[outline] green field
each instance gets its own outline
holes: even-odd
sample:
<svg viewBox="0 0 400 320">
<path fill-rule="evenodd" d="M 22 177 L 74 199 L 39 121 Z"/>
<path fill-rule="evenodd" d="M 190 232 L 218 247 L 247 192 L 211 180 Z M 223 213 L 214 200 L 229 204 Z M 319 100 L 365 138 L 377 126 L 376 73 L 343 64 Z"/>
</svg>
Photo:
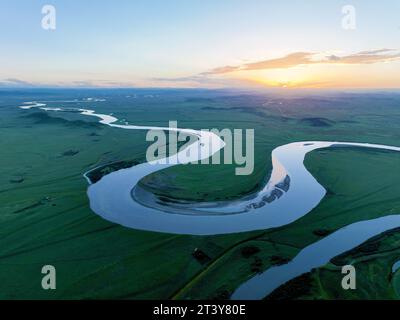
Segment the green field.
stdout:
<svg viewBox="0 0 400 320">
<path fill-rule="evenodd" d="M 236 198 L 258 189 L 271 171 L 271 151 L 276 147 L 293 141 L 318 140 L 365 142 L 400 146 L 400 95 L 385 93 L 333 94 L 321 96 L 288 96 L 260 94 L 235 95 L 231 92 L 178 90 L 162 90 L 158 92 L 111 90 L 33 92 L 0 92 L 0 239 L 0 299 L 226 299 L 238 285 L 258 272 L 291 259 L 303 248 L 321 238 L 317 230 L 331 232 L 351 223 L 390 214 L 400 213 L 400 154 L 354 149 L 331 149 L 312 152 L 306 159 L 306 167 L 329 192 L 317 208 L 294 223 L 281 228 L 229 235 L 203 237 L 165 234 L 133 230 L 105 221 L 90 210 L 86 193 L 87 185 L 82 173 L 98 166 L 123 161 L 143 161 L 148 144 L 143 131 L 120 130 L 97 124 L 96 120 L 76 114 L 47 113 L 39 110 L 21 110 L 16 107 L 24 101 L 61 101 L 91 97 L 106 98 L 107 102 L 51 102 L 49 106 L 92 108 L 99 112 L 112 113 L 132 124 L 166 126 L 169 120 L 177 120 L 179 127 L 199 129 L 206 128 L 255 129 L 255 172 L 249 176 L 234 176 L 235 165 L 199 165 L 177 166 L 147 177 L 141 182 L 142 186 L 158 194 L 174 198 L 202 201 Z M 354 250 L 308 275 L 308 285 L 289 298 L 310 299 L 354 299 L 397 298 L 400 293 L 400 273 L 391 274 L 392 264 L 400 259 L 400 232 L 393 232 L 373 241 L 380 243 L 369 250 Z M 355 264 L 358 274 L 357 281 L 358 289 L 354 291 L 341 290 L 340 283 L 342 276 L 338 262 Z M 57 291 L 46 291 L 41 288 L 41 267 L 49 263 L 57 268 Z M 201 261 L 193 256 L 196 247 L 204 252 L 208 258 Z"/>
</svg>

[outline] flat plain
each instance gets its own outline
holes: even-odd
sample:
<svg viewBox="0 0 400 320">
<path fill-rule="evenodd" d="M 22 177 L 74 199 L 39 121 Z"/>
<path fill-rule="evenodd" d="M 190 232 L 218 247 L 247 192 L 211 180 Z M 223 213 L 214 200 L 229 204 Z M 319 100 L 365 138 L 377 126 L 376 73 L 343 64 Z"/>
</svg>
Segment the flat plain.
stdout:
<svg viewBox="0 0 400 320">
<path fill-rule="evenodd" d="M 75 113 L 50 113 L 39 110 L 22 110 L 17 107 L 27 101 L 45 101 L 51 107 L 89 108 L 105 114 L 112 113 L 132 124 L 166 126 L 170 120 L 177 120 L 179 127 L 198 129 L 255 129 L 255 170 L 251 176 L 235 176 L 235 165 L 199 165 L 177 166 L 151 175 L 142 180 L 141 186 L 161 196 L 194 201 L 236 199 L 259 189 L 271 173 L 271 151 L 278 146 L 295 141 L 321 140 L 372 143 L 400 146 L 400 94 L 385 92 L 335 93 L 296 95 L 197 90 L 49 90 L 0 91 L 0 263 L 1 299 L 168 299 L 227 299 L 242 282 L 272 266 L 290 261 L 300 250 L 330 233 L 352 223 L 391 214 L 400 214 L 400 155 L 392 152 L 346 148 L 315 151 L 306 157 L 305 166 L 328 191 L 327 195 L 317 207 L 298 221 L 281 228 L 207 237 L 155 233 L 130 229 L 105 221 L 91 211 L 86 193 L 88 185 L 83 176 L 84 172 L 99 166 L 110 169 L 110 164 L 125 162 L 144 162 L 147 145 L 144 131 L 129 131 L 113 129 Z M 400 293 L 400 270 L 392 274 L 392 265 L 400 259 L 400 231 L 392 230 L 334 259 L 330 263 L 288 283 L 274 292 L 271 299 L 397 299 Z M 340 265 L 353 263 L 357 269 L 357 290 L 343 291 L 340 285 L 342 277 Z M 45 291 L 40 287 L 42 265 L 53 264 L 57 270 L 57 291 Z M 207 258 L 201 259 L 194 254 L 196 249 L 201 250 Z M 104 101 L 93 101 L 93 97 Z"/>
</svg>

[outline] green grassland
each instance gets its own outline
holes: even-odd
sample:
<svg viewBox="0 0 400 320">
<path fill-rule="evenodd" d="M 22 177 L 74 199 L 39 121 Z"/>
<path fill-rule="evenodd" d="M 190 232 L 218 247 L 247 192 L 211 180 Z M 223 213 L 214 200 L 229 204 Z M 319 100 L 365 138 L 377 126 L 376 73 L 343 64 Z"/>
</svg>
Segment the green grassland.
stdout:
<svg viewBox="0 0 400 320">
<path fill-rule="evenodd" d="M 213 291 L 223 288 L 231 292 L 248 277 L 257 273 L 257 269 L 252 272 L 252 264 L 256 258 L 260 258 L 262 262 L 262 270 L 270 267 L 274 261 L 273 257 L 292 258 L 303 248 L 322 238 L 316 231 L 323 230 L 331 232 L 352 223 L 381 216 L 400 212 L 400 200 L 398 196 L 400 188 L 397 182 L 400 177 L 400 170 L 396 170 L 382 177 L 382 168 L 399 168 L 400 162 L 400 155 L 386 152 L 375 152 L 362 150 L 330 149 L 311 153 L 306 160 L 306 165 L 320 182 L 329 190 L 329 194 L 323 200 L 320 205 L 307 215 L 290 225 L 280 228 L 259 233 L 250 242 L 260 248 L 260 252 L 249 259 L 243 259 L 240 246 L 237 246 L 200 276 L 194 280 L 180 296 L 191 298 L 199 298 L 212 295 Z M 345 263 L 334 268 L 328 276 L 316 282 L 315 286 L 321 282 L 325 285 L 326 291 L 317 295 L 313 292 L 309 294 L 307 298 L 340 298 L 336 291 L 341 291 L 341 266 L 349 263 Z M 371 298 L 375 296 L 373 280 L 366 277 L 360 271 L 358 278 L 358 283 L 365 282 L 371 291 Z M 381 277 L 385 279 L 387 272 L 380 275 L 373 272 L 365 273 L 371 277 Z M 391 269 L 392 263 L 388 263 L 386 267 L 386 271 Z M 389 286 L 387 281 L 379 285 L 385 287 Z M 400 258 L 400 250 L 397 250 L 397 258 Z M 396 258 L 396 252 L 393 252 L 392 260 Z M 392 250 L 397 247 L 394 241 Z M 384 264 L 385 260 L 378 263 Z M 368 299 L 368 294 L 363 297 Z"/>
<path fill-rule="evenodd" d="M 349 299 L 356 300 L 369 299 L 388 300 L 400 298 L 399 275 L 399 271 L 392 273 L 392 267 L 400 258 L 400 229 L 394 229 L 373 238 L 367 241 L 358 247 L 331 260 L 331 262 L 322 268 L 315 269 L 308 273 L 292 280 L 285 285 L 280 287 L 267 297 L 269 299 L 287 299 L 287 298 L 304 300 L 313 299 L 336 299 L 345 300 Z M 353 265 L 356 271 L 356 290 L 343 290 L 340 284 L 344 275 L 341 274 L 341 266 L 350 264 Z"/>
<path fill-rule="evenodd" d="M 178 166 L 150 176 L 142 181 L 142 185 L 160 195 L 201 201 L 234 198 L 257 189 L 271 169 L 270 153 L 275 147 L 292 141 L 311 140 L 329 140 L 352 141 L 400 145 L 400 96 L 385 94 L 344 95 L 329 97 L 303 97 L 293 98 L 263 95 L 236 95 L 211 92 L 160 92 L 150 98 L 140 91 L 134 99 L 132 93 L 120 92 L 82 92 L 10 93 L 0 93 L 0 222 L 0 299 L 94 299 L 98 298 L 149 299 L 175 298 L 180 299 L 207 298 L 216 299 L 227 298 L 238 285 L 253 275 L 273 265 L 285 262 L 306 246 L 321 238 L 313 231 L 324 229 L 332 231 L 357 221 L 400 212 L 399 186 L 400 174 L 400 156 L 394 153 L 351 149 L 333 149 L 314 152 L 307 157 L 306 165 L 322 185 L 329 190 L 328 195 L 316 209 L 296 222 L 283 228 L 236 234 L 203 237 L 165 234 L 132 230 L 107 222 L 91 212 L 86 194 L 87 183 L 81 174 L 92 168 L 120 161 L 143 161 L 146 150 L 145 132 L 114 129 L 97 124 L 96 120 L 76 114 L 51 114 L 33 110 L 26 111 L 15 108 L 22 101 L 78 99 L 95 95 L 107 98 L 107 102 L 94 103 L 97 112 L 112 113 L 133 124 L 166 126 L 169 120 L 177 120 L 180 127 L 196 128 L 232 128 L 255 129 L 256 161 L 254 174 L 247 176 L 234 176 L 234 165 L 198 165 Z M 382 240 L 379 250 L 367 256 L 345 257 L 360 266 L 358 284 L 360 292 L 338 292 L 341 276 L 338 266 L 331 264 L 312 272 L 312 292 L 298 296 L 305 298 L 393 298 L 400 289 L 399 275 L 389 276 L 391 265 L 400 255 L 396 250 L 400 236 L 396 232 Z M 57 291 L 41 290 L 41 266 L 51 264 L 57 268 Z M 81 103 L 49 103 L 50 106 L 87 107 L 91 104 Z M 202 261 L 193 256 L 196 247 L 206 254 L 207 259 Z"/>
</svg>

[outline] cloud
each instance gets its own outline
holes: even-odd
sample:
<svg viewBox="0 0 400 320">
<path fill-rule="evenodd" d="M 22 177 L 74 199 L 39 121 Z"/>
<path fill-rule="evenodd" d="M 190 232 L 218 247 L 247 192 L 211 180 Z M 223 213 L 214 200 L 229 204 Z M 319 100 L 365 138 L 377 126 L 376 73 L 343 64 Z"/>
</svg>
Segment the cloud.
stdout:
<svg viewBox="0 0 400 320">
<path fill-rule="evenodd" d="M 335 55 L 331 55 L 326 57 L 328 61 L 339 61 L 341 58 L 338 56 Z"/>
<path fill-rule="evenodd" d="M 331 64 L 335 63 L 346 64 L 369 64 L 390 61 L 396 60 L 400 58 L 400 53 L 388 53 L 396 50 L 390 49 L 379 49 L 375 50 L 363 51 L 353 54 L 341 56 L 335 55 L 326 56 L 321 58 L 316 58 L 321 55 L 321 53 L 301 52 L 295 52 L 280 58 L 264 60 L 251 63 L 247 63 L 236 66 L 227 66 L 214 68 L 210 71 L 202 73 L 204 75 L 215 75 L 228 73 L 236 71 L 255 70 L 282 69 L 290 68 L 304 65 L 321 64 Z"/>
<path fill-rule="evenodd" d="M 355 54 L 341 57 L 339 56 L 329 56 L 327 60 L 331 63 L 354 64 L 370 64 L 391 61 L 396 60 L 400 58 L 400 53 L 394 54 L 378 54 L 362 52 Z"/>
<path fill-rule="evenodd" d="M 227 73 L 239 70 L 242 68 L 239 66 L 225 66 L 223 67 L 219 67 L 207 72 L 202 73 L 202 75 L 219 74 Z"/>
<path fill-rule="evenodd" d="M 394 51 L 393 49 L 389 49 L 383 48 L 385 49 L 372 50 L 366 51 L 362 51 L 357 54 L 363 55 L 362 54 L 370 55 L 368 54 L 374 54 L 385 53 Z"/>
<path fill-rule="evenodd" d="M 202 73 L 197 75 L 184 77 L 168 78 L 159 77 L 150 79 L 156 87 L 157 84 L 166 85 L 170 87 L 196 87 L 209 88 L 232 87 L 238 87 L 249 86 L 249 82 L 244 80 L 234 79 L 225 79 L 210 77 L 208 73 Z"/>
<path fill-rule="evenodd" d="M 150 80 L 158 82 L 172 82 L 170 81 L 179 82 L 192 82 L 190 81 L 199 82 L 207 81 L 207 78 L 205 77 L 206 73 L 202 73 L 202 74 L 192 76 L 180 77 L 171 78 L 163 77 L 155 77 L 150 79 Z"/>
<path fill-rule="evenodd" d="M 34 87 L 36 86 L 32 83 L 15 78 L 8 78 L 1 81 L 0 82 L 0 86 L 3 87 Z"/>
<path fill-rule="evenodd" d="M 255 70 L 272 69 L 287 68 L 294 67 L 300 65 L 312 63 L 311 60 L 314 54 L 307 52 L 297 52 L 290 54 L 281 58 L 274 59 L 261 61 L 252 63 L 245 64 L 243 67 L 244 70 Z"/>
<path fill-rule="evenodd" d="M 219 67 L 215 68 L 210 71 L 202 73 L 204 75 L 212 75 L 228 73 L 235 71 L 248 70 L 261 70 L 268 69 L 287 68 L 310 63 L 310 60 L 314 54 L 307 52 L 296 52 L 280 58 L 260 61 L 256 62 L 243 64 L 238 66 L 229 66 Z"/>
</svg>

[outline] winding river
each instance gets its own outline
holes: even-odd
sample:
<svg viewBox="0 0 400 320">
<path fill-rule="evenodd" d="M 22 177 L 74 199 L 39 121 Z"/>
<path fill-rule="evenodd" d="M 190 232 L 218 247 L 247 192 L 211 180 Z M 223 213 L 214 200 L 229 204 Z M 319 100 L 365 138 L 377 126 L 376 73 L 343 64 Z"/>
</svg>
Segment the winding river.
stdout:
<svg viewBox="0 0 400 320">
<path fill-rule="evenodd" d="M 301 275 L 310 271 L 314 268 L 321 267 L 325 265 L 333 258 L 358 246 L 369 239 L 386 231 L 400 227 L 400 214 L 398 215 L 391 215 L 369 220 L 357 222 L 349 225 L 316 242 L 301 250 L 297 256 L 287 264 L 272 267 L 260 274 L 255 276 L 241 285 L 233 294 L 231 299 L 236 300 L 253 300 L 262 299 L 283 284 Z M 399 267 L 394 265 L 393 269 Z"/>
<path fill-rule="evenodd" d="M 119 123 L 118 119 L 112 115 L 99 114 L 92 110 L 65 108 L 48 108 L 44 103 L 28 102 L 19 107 L 25 109 L 38 108 L 46 111 L 61 112 L 78 112 L 84 115 L 100 118 L 99 122 L 110 127 L 128 130 L 160 130 L 181 132 L 198 137 L 196 141 L 177 153 L 165 159 L 165 165 L 158 162 L 147 162 L 108 174 L 96 183 L 90 185 L 87 192 L 92 210 L 97 214 L 107 220 L 130 228 L 160 232 L 195 235 L 210 235 L 235 233 L 273 228 L 286 225 L 302 217 L 318 205 L 327 192 L 307 170 L 304 165 L 304 159 L 307 153 L 321 148 L 344 147 L 356 147 L 400 151 L 400 147 L 363 143 L 316 141 L 296 142 L 277 147 L 272 152 L 272 163 L 273 167 L 270 179 L 262 189 L 239 200 L 201 203 L 164 203 L 148 192 L 137 187 L 140 180 L 150 174 L 177 165 L 175 159 L 181 159 L 178 163 L 183 164 L 208 158 L 226 146 L 220 137 L 211 132 L 176 128 L 139 126 Z M 373 220 L 358 222 L 341 229 L 301 251 L 291 262 L 285 265 L 271 268 L 262 274 L 256 276 L 245 283 L 234 293 L 233 298 L 247 299 L 257 299 L 265 296 L 280 285 L 312 268 L 326 264 L 331 258 L 356 246 L 368 239 L 387 230 L 400 226 L 400 216 L 388 216 Z M 212 148 L 207 147 L 211 141 Z"/>
</svg>

